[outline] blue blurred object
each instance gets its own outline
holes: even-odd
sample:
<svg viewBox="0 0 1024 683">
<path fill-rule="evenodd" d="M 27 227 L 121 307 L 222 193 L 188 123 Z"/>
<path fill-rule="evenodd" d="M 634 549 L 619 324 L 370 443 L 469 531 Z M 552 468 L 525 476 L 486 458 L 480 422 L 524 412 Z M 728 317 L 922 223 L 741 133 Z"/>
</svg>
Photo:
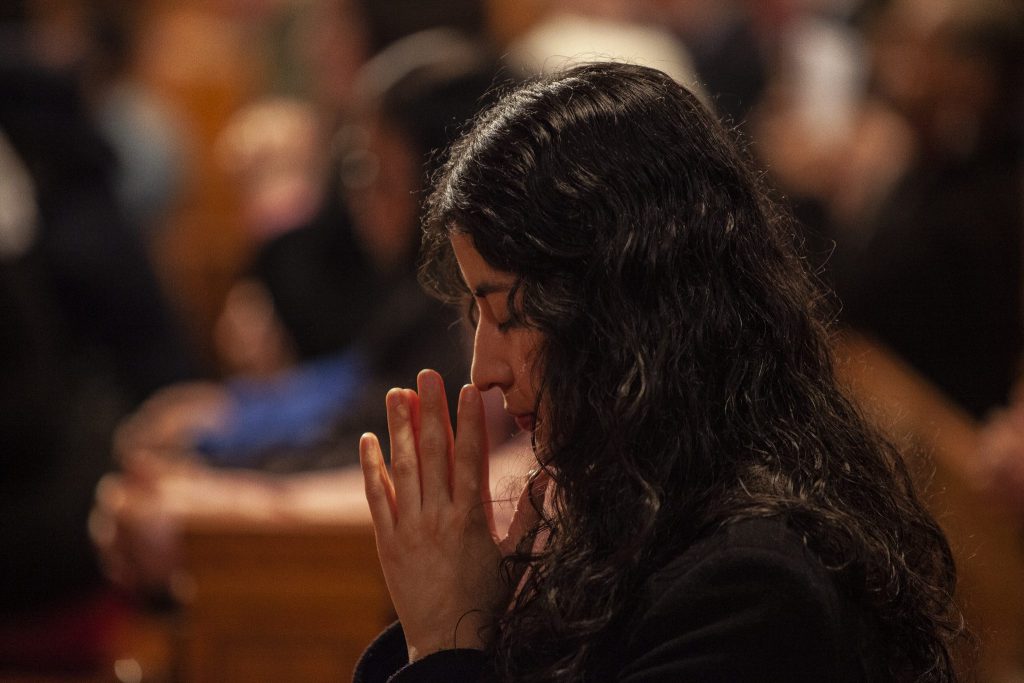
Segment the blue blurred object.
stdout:
<svg viewBox="0 0 1024 683">
<path fill-rule="evenodd" d="M 240 467 L 256 465 L 261 456 L 272 449 L 284 447 L 295 448 L 310 447 L 326 440 L 336 419 L 357 400 L 360 387 L 370 373 L 362 353 L 350 351 L 305 364 L 269 380 L 240 379 L 228 383 L 227 388 L 233 402 L 232 410 L 223 428 L 202 433 L 197 438 L 196 447 L 212 464 Z"/>
</svg>

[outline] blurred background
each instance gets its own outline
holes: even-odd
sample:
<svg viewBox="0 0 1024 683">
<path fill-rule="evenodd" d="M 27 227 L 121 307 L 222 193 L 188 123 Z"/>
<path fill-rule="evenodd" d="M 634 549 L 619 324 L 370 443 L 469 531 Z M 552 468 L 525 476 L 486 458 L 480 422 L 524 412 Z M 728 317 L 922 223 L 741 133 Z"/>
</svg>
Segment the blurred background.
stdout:
<svg viewBox="0 0 1024 683">
<path fill-rule="evenodd" d="M 498 89 L 576 60 L 621 59 L 661 68 L 692 90 L 735 131 L 774 194 L 796 218 L 796 240 L 827 291 L 821 306 L 834 321 L 837 370 L 856 400 L 902 446 L 927 502 L 948 533 L 961 574 L 958 598 L 978 645 L 959 654 L 980 682 L 1024 681 L 1024 387 L 1018 383 L 1024 341 L 1022 251 L 1024 216 L 1024 8 L 1018 0 L 4 0 L 0 13 L 0 681 L 346 681 L 362 648 L 393 617 L 379 572 L 356 462 L 357 435 L 382 428 L 386 388 L 412 385 L 420 367 L 440 369 L 453 396 L 468 377 L 469 345 L 459 315 L 424 296 L 415 283 L 418 205 L 443 149 Z M 491 395 L 492 487 L 506 524 L 531 454 Z"/>
</svg>

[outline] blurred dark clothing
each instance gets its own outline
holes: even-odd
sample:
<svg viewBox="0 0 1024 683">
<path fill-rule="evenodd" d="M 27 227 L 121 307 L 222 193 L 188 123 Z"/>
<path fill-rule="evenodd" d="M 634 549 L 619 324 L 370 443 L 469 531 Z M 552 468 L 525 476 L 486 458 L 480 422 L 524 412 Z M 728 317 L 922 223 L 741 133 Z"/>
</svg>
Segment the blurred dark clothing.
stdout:
<svg viewBox="0 0 1024 683">
<path fill-rule="evenodd" d="M 368 431 L 380 434 L 388 433 L 384 398 L 388 390 L 397 386 L 415 386 L 417 372 L 426 367 L 436 369 L 444 378 L 450 413 L 454 418 L 461 386 L 469 380 L 469 358 L 464 327 L 457 323 L 458 312 L 427 295 L 411 274 L 386 284 L 373 314 L 348 349 L 320 361 L 307 363 L 273 382 L 264 380 L 255 385 L 237 387 L 233 417 L 226 429 L 201 435 L 198 447 L 212 464 L 280 472 L 302 471 L 358 464 L 358 443 L 360 435 Z M 264 422 L 263 426 L 246 428 L 246 423 Z M 325 389 L 324 380 L 334 385 Z"/>
<path fill-rule="evenodd" d="M 289 333 L 300 362 L 335 353 L 348 347 L 375 311 L 384 284 L 358 246 L 352 231 L 352 222 L 341 195 L 338 172 L 331 175 L 323 207 L 310 223 L 279 235 L 265 243 L 256 254 L 250 274 L 267 288 L 274 303 L 276 313 Z"/>
<path fill-rule="evenodd" d="M 456 29 L 470 36 L 484 36 L 487 15 L 486 4 L 480 0 L 434 0 L 430 2 L 419 0 L 358 0 L 357 5 L 366 22 L 371 51 L 375 53 L 402 38 L 424 30 L 444 26 Z"/>
<path fill-rule="evenodd" d="M 878 337 L 974 416 L 981 417 L 991 408 L 1006 403 L 1018 371 L 1024 340 L 1022 312 L 1021 236 L 1024 229 L 1024 148 L 1018 139 L 1005 139 L 988 145 L 969 157 L 921 163 L 909 171 L 892 192 L 862 235 L 838 235 L 833 264 L 834 284 L 842 303 L 845 322 Z"/>
<path fill-rule="evenodd" d="M 111 393 L 109 383 L 81 361 L 62 351 L 55 342 L 59 318 L 51 301 L 41 292 L 38 261 L 28 260 L 14 264 L 0 261 L 0 393 L 0 510 L 4 522 L 0 526 L 0 617 L 45 602 L 60 602 L 63 597 L 99 584 L 100 576 L 86 531 L 86 520 L 92 504 L 95 485 L 109 467 L 109 440 L 115 421 L 125 406 Z"/>
<path fill-rule="evenodd" d="M 741 125 L 745 124 L 750 113 L 760 100 L 768 84 L 768 62 L 749 16 L 739 15 L 710 32 L 684 32 L 678 36 L 691 55 L 698 76 L 714 105 L 717 114 L 724 120 L 732 124 Z"/>
<path fill-rule="evenodd" d="M 777 516 L 719 525 L 646 577 L 636 590 L 633 609 L 604 634 L 595 677 L 585 680 L 624 681 L 847 683 L 887 680 L 872 641 L 879 637 L 878 625 L 871 620 L 864 605 L 808 547 L 802 536 L 788 527 L 786 519 Z M 402 624 L 396 621 L 371 643 L 356 665 L 353 683 L 433 683 L 439 681 L 470 681 L 478 683 L 500 680 L 493 657 L 481 650 L 455 647 L 434 652 L 410 663 Z"/>
<path fill-rule="evenodd" d="M 393 386 L 414 386 L 417 372 L 427 366 L 439 370 L 444 378 L 453 416 L 460 387 L 469 379 L 468 354 L 457 312 L 428 296 L 416 281 L 414 262 L 409 262 L 388 276 L 375 269 L 359 247 L 334 172 L 323 208 L 312 222 L 276 237 L 261 247 L 249 274 L 266 286 L 302 363 L 272 379 L 230 381 L 226 386 L 233 399 L 232 419 L 223 427 L 197 435 L 196 447 L 214 465 L 285 472 L 351 465 L 358 462 L 357 443 L 362 432 L 387 433 L 384 395 Z"/>
<path fill-rule="evenodd" d="M 226 387 L 233 399 L 232 419 L 225 426 L 197 435 L 196 447 L 214 465 L 286 472 L 357 464 L 359 435 L 367 431 L 387 433 L 384 395 L 394 386 L 415 386 L 417 371 L 430 366 L 444 376 L 453 417 L 460 388 L 470 378 L 464 330 L 458 323 L 458 312 L 427 295 L 416 280 L 414 258 L 387 275 L 374 268 L 358 244 L 334 172 L 322 210 L 311 223 L 282 234 L 267 242 L 257 254 L 249 274 L 266 286 L 301 362 L 297 367 L 271 379 L 232 381 Z"/>
<path fill-rule="evenodd" d="M 360 240 L 345 202 L 370 188 L 351 184 L 353 159 L 367 150 L 352 150 L 339 143 L 323 206 L 315 220 L 266 244 L 257 256 L 251 273 L 268 288 L 277 313 L 304 363 L 290 373 L 267 382 L 227 388 L 235 400 L 235 422 L 204 436 L 197 445 L 214 464 L 292 470 L 355 464 L 359 435 L 367 431 L 387 433 L 384 394 L 394 386 L 414 386 L 419 369 L 434 368 L 444 376 L 453 417 L 461 386 L 469 379 L 469 355 L 464 328 L 457 324 L 458 313 L 427 295 L 416 281 L 419 240 L 415 217 L 404 227 L 406 236 L 386 271 L 371 261 L 372 244 Z M 363 81 L 366 99 L 384 120 L 402 132 L 414 158 L 422 159 L 423 177 L 410 179 L 410 187 L 389 188 L 389 201 L 408 201 L 415 196 L 464 122 L 487 103 L 484 96 L 495 79 L 496 60 L 485 45 L 448 28 L 411 35 L 376 57 L 365 73 L 385 76 Z M 263 428 L 246 429 L 244 425 L 261 423 Z"/>
<path fill-rule="evenodd" d="M 25 253 L 0 256 L 0 464 L 4 473 L 0 487 L 0 549 L 0 617 L 84 592 L 101 580 L 85 526 L 97 481 L 111 467 L 110 442 L 115 422 L 155 389 L 190 376 L 193 370 L 183 339 L 164 300 L 137 232 L 125 223 L 113 192 L 114 157 L 97 131 L 78 92 L 73 75 L 46 71 L 13 50 L 10 42 L 0 49 L 0 128 L 32 180 L 38 217 L 34 241 Z"/>
<path fill-rule="evenodd" d="M 66 352 L 85 358 L 111 374 L 130 402 L 137 403 L 161 386 L 192 376 L 194 369 L 182 334 L 165 300 L 137 231 L 125 219 L 113 191 L 114 156 L 94 124 L 78 92 L 73 75 L 49 72 L 26 63 L 13 64 L 0 61 L 0 126 L 28 170 L 35 185 L 39 215 L 38 235 L 33 250 L 41 280 L 38 286 L 47 289 L 55 305 Z"/>
</svg>

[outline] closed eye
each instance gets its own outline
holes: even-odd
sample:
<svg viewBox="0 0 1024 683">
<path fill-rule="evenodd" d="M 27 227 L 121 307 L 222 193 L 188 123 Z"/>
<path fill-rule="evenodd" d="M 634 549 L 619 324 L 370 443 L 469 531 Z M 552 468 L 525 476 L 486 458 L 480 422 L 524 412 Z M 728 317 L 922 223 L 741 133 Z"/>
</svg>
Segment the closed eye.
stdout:
<svg viewBox="0 0 1024 683">
<path fill-rule="evenodd" d="M 466 305 L 466 317 L 472 328 L 476 329 L 479 319 L 479 308 L 476 299 L 473 297 L 468 297 Z"/>
</svg>

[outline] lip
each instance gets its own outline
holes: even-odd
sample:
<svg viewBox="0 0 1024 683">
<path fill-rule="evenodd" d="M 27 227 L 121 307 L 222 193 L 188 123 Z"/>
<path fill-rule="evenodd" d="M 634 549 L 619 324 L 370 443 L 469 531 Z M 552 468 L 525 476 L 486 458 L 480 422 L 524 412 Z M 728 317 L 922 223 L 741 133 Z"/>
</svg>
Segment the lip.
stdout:
<svg viewBox="0 0 1024 683">
<path fill-rule="evenodd" d="M 518 428 L 523 431 L 533 431 L 535 426 L 535 415 L 533 414 L 514 415 L 514 421 Z"/>
</svg>

